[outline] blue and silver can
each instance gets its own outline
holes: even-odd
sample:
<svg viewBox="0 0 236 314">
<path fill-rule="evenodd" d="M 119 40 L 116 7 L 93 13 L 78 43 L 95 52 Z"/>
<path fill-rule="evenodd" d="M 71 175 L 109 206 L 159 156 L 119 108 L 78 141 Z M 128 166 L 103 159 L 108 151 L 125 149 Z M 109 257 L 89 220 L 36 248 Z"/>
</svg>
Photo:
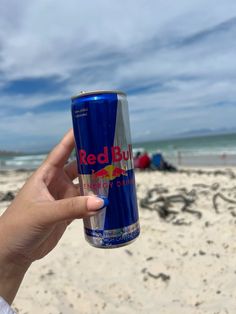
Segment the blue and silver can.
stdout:
<svg viewBox="0 0 236 314">
<path fill-rule="evenodd" d="M 84 92 L 72 97 L 72 115 L 74 134 L 75 138 L 79 180 L 81 195 L 89 195 L 93 194 L 108 198 L 108 205 L 94 216 L 84 219 L 84 224 L 85 238 L 91 245 L 101 248 L 111 248 L 123 246 L 129 244 L 137 238 L 140 232 L 136 192 L 130 129 L 127 98 L 123 92 L 117 91 L 112 91 L 102 90 L 100 91 Z"/>
</svg>

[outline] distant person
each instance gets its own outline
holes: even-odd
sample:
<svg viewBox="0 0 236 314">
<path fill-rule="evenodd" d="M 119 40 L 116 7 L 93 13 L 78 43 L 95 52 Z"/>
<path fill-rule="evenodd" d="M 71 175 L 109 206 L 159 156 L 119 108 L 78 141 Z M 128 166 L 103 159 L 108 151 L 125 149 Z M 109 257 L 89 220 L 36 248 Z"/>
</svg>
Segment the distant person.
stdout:
<svg viewBox="0 0 236 314">
<path fill-rule="evenodd" d="M 65 231 L 67 227 L 74 219 L 88 217 L 96 214 L 104 205 L 104 200 L 95 196 L 79 196 L 77 185 L 72 184 L 73 179 L 77 177 L 77 169 L 75 161 L 65 165 L 74 147 L 74 139 L 72 130 L 66 134 L 62 140 L 53 150 L 44 162 L 32 176 L 28 180 L 20 191 L 15 199 L 0 218 L 0 313 L 11 314 L 15 312 L 9 306 L 14 299 L 23 279 L 25 274 L 33 262 L 44 257 L 55 247 Z"/>
<path fill-rule="evenodd" d="M 152 168 L 161 170 L 162 168 L 163 170 L 164 163 L 164 159 L 161 153 L 157 152 L 158 153 L 154 153 L 152 156 L 151 162 L 152 166 Z"/>
<path fill-rule="evenodd" d="M 181 151 L 178 151 L 177 153 L 178 165 L 180 166 L 182 163 L 182 156 Z"/>
<path fill-rule="evenodd" d="M 223 160 L 223 165 L 225 166 L 226 165 L 227 157 L 226 153 L 223 153 L 221 156 L 222 162 Z"/>
<path fill-rule="evenodd" d="M 141 154 L 142 153 L 138 151 L 135 155 L 134 158 L 134 167 L 137 168 L 138 168 L 139 162 L 139 157 Z"/>
<path fill-rule="evenodd" d="M 151 160 L 148 154 L 146 153 L 148 152 L 143 152 L 145 153 L 140 154 L 137 158 L 135 162 L 136 166 L 136 168 L 142 169 L 143 170 L 149 168 L 151 163 Z"/>
<path fill-rule="evenodd" d="M 175 167 L 165 160 L 162 154 L 160 153 L 156 153 L 152 155 L 151 163 L 151 167 L 153 170 L 168 171 L 175 171 L 177 170 L 176 167 Z"/>
</svg>

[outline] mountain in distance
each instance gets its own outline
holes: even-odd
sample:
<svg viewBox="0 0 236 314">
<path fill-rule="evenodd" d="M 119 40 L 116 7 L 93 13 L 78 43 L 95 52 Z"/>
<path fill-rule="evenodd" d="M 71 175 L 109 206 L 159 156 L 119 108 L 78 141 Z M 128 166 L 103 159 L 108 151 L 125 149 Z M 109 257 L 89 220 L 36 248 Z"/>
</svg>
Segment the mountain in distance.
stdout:
<svg viewBox="0 0 236 314">
<path fill-rule="evenodd" d="M 2 157 L 6 157 L 13 156 L 11 157 L 17 156 L 24 155 L 24 153 L 15 151 L 12 151 L 0 150 L 0 156 Z"/>
<path fill-rule="evenodd" d="M 205 136 L 218 135 L 231 134 L 236 133 L 236 127 L 234 128 L 227 128 L 211 129 L 205 128 L 203 129 L 191 130 L 184 132 L 183 132 L 176 134 L 176 137 L 181 138 L 190 137 Z"/>
<path fill-rule="evenodd" d="M 150 142 L 163 141 L 183 139 L 194 138 L 209 136 L 214 136 L 230 134 L 236 134 L 236 127 L 234 128 L 221 128 L 215 129 L 205 128 L 194 130 L 190 130 L 183 132 L 166 135 L 165 135 L 161 137 L 153 135 L 152 136 L 150 135 L 148 139 L 144 138 L 141 139 L 141 138 L 133 140 L 133 144 L 138 145 L 136 144 L 141 144 L 146 142 Z"/>
</svg>

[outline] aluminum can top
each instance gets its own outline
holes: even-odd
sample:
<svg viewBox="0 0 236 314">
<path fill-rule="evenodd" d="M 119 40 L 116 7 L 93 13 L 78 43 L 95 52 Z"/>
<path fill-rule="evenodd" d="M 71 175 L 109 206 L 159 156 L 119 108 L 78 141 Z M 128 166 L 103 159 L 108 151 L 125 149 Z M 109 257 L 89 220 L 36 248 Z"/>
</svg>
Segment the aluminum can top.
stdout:
<svg viewBox="0 0 236 314">
<path fill-rule="evenodd" d="M 94 91 L 82 91 L 75 95 L 71 97 L 72 100 L 85 96 L 93 95 L 106 94 L 117 94 L 125 96 L 127 95 L 123 92 L 118 90 L 96 90 Z"/>
</svg>

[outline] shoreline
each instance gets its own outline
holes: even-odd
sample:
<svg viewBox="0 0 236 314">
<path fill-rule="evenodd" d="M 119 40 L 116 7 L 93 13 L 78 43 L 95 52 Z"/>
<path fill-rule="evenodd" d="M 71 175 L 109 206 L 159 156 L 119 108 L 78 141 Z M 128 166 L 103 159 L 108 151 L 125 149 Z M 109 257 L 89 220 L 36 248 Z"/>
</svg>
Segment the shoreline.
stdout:
<svg viewBox="0 0 236 314">
<path fill-rule="evenodd" d="M 174 165 L 178 167 L 231 167 L 236 167 L 236 155 L 234 154 L 223 154 L 201 155 L 186 155 L 180 154 L 177 156 L 169 156 L 169 158 L 166 154 L 166 160 Z M 165 154 L 164 157 L 165 159 Z"/>
<path fill-rule="evenodd" d="M 192 168 L 200 167 L 204 168 L 209 167 L 213 168 L 218 167 L 236 167 L 236 154 L 221 153 L 189 155 L 189 154 L 179 151 L 178 153 L 176 150 L 176 153 L 171 155 L 161 151 L 161 153 L 164 159 L 169 163 L 178 168 L 187 167 L 194 167 Z M 7 159 L 8 158 L 0 159 L 0 171 L 5 170 L 32 171 L 38 168 L 45 159 L 47 155 L 32 155 L 28 156 L 20 156 Z M 148 153 L 151 158 L 152 154 Z"/>
</svg>

